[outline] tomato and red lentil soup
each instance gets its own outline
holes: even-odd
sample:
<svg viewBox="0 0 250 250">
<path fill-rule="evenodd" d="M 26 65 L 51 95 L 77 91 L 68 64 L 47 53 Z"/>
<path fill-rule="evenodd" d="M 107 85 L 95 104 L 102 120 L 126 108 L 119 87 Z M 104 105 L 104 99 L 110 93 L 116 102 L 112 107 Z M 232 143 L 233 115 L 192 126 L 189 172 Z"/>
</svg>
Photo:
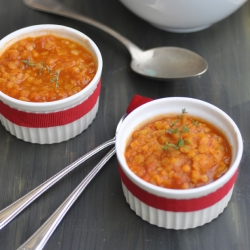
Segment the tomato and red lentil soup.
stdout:
<svg viewBox="0 0 250 250">
<path fill-rule="evenodd" d="M 125 156 L 128 166 L 137 176 L 150 183 L 161 187 L 173 189 L 189 189 L 203 186 L 212 182 L 219 178 L 226 173 L 229 168 L 231 160 L 231 148 L 225 136 L 216 127 L 205 121 L 188 115 L 184 109 L 182 115 L 172 115 L 160 118 L 145 125 L 132 133 L 131 137 L 125 150 Z"/>
<path fill-rule="evenodd" d="M 10 46 L 0 57 L 0 90 L 7 95 L 16 99 L 29 102 L 50 102 L 66 98 L 77 93 L 86 87 L 94 77 L 97 70 L 97 66 L 94 58 L 90 51 L 81 45 L 71 40 L 51 35 L 36 37 L 29 37 L 19 41 Z"/>
</svg>

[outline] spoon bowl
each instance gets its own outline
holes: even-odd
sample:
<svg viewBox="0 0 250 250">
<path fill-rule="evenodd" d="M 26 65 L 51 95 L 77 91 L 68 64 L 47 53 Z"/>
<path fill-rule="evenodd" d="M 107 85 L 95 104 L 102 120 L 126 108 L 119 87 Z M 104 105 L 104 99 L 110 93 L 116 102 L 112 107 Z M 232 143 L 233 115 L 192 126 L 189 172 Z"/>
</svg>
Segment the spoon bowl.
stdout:
<svg viewBox="0 0 250 250">
<path fill-rule="evenodd" d="M 208 67 L 207 62 L 202 57 L 195 53 L 186 49 L 174 47 L 161 47 L 143 51 L 130 41 L 129 40 L 110 28 L 96 21 L 70 10 L 64 5 L 54 0 L 23 0 L 23 3 L 27 6 L 33 9 L 45 12 L 59 15 L 75 19 L 92 25 L 106 32 L 114 37 L 122 43 L 130 52 L 132 59 L 131 66 L 132 70 L 141 75 L 158 80 L 165 80 L 187 78 L 201 75 L 201 74 L 205 73 Z"/>
<path fill-rule="evenodd" d="M 160 47 L 149 50 L 140 52 L 136 57 L 137 58 L 132 58 L 131 67 L 136 73 L 152 78 L 156 78 L 162 80 L 167 78 L 172 79 L 186 78 L 200 75 L 204 73 L 207 69 L 207 63 L 202 57 L 195 53 L 186 49 L 179 48 L 173 47 Z"/>
</svg>

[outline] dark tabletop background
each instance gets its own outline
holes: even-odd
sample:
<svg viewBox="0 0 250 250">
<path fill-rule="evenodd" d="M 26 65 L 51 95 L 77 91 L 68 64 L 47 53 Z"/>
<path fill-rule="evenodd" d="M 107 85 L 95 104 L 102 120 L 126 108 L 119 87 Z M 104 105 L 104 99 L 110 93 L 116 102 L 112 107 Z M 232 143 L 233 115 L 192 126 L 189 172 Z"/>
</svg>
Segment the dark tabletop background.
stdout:
<svg viewBox="0 0 250 250">
<path fill-rule="evenodd" d="M 39 24 L 61 24 L 77 29 L 92 38 L 100 49 L 104 62 L 99 110 L 96 118 L 90 127 L 80 135 L 68 141 L 59 144 L 47 145 L 32 144 L 15 138 L 0 124 L 0 209 L 2 209 L 28 192 L 96 146 L 113 137 L 116 125 L 134 94 L 138 94 L 152 98 L 158 98 L 174 96 L 183 96 L 201 99 L 217 106 L 231 116 L 241 130 L 244 142 L 244 152 L 236 185 L 229 205 L 219 217 L 210 223 L 195 229 L 174 231 L 156 227 L 144 221 L 130 209 L 124 198 L 118 173 L 116 157 L 112 158 L 90 184 L 72 207 L 49 240 L 44 249 L 63 250 L 94 249 L 117 250 L 151 249 L 196 250 L 245 250 L 250 249 L 250 137 L 250 24 L 250 1 L 231 16 L 207 29 L 196 33 L 178 34 L 158 30 L 128 11 L 118 0 L 65 0 L 64 2 L 70 7 L 109 26 L 128 38 L 144 50 L 159 46 L 176 46 L 193 50 L 207 60 L 209 67 L 208 71 L 200 77 L 176 81 L 160 82 L 139 76 L 130 69 L 130 56 L 126 48 L 111 36 L 92 26 L 66 18 L 34 11 L 23 5 L 21 0 L 0 0 L 0 38 L 24 26 Z M 87 174 L 90 170 L 109 150 L 105 149 L 69 174 L 34 202 L 16 218 L 0 231 L 0 249 L 7 250 L 17 248 L 38 229 Z"/>
</svg>

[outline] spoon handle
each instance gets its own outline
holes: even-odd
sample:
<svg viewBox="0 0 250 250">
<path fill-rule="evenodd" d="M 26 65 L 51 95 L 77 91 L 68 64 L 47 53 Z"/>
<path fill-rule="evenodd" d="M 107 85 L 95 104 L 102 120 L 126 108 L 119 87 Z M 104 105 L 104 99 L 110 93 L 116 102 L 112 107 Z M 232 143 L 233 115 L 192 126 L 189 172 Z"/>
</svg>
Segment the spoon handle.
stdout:
<svg viewBox="0 0 250 250">
<path fill-rule="evenodd" d="M 14 218 L 31 203 L 42 194 L 61 179 L 67 174 L 78 166 L 85 161 L 103 149 L 115 143 L 115 138 L 112 139 L 100 145 L 83 156 L 62 170 L 40 185 L 18 200 L 7 207 L 0 211 L 0 229 L 1 229 L 6 225 Z"/>
<path fill-rule="evenodd" d="M 16 250 L 42 250 L 45 245 L 54 231 L 65 215 L 89 183 L 101 169 L 104 165 L 115 153 L 115 147 L 114 147 L 105 156 L 91 171 L 75 189 L 62 204 L 52 215 L 26 242 L 21 246 Z"/>
<path fill-rule="evenodd" d="M 23 0 L 23 2 L 26 6 L 31 8 L 37 10 L 62 16 L 75 19 L 89 24 L 94 26 L 106 32 L 117 39 L 118 40 L 128 49 L 131 54 L 131 55 L 135 55 L 137 53 L 141 51 L 141 49 L 139 48 L 134 44 L 126 38 L 121 35 L 112 29 L 103 24 L 100 23 L 92 19 L 85 16 L 79 14 L 71 10 L 63 4 L 58 2 L 54 0 Z"/>
</svg>

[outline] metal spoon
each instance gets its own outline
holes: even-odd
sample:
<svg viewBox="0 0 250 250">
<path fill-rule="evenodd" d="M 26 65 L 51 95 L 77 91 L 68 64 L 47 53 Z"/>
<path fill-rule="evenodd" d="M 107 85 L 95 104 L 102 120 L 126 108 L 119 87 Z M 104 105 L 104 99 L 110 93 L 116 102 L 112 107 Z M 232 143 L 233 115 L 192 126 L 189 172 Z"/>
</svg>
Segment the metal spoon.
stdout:
<svg viewBox="0 0 250 250">
<path fill-rule="evenodd" d="M 82 21 L 98 28 L 108 33 L 120 41 L 129 51 L 132 57 L 131 68 L 138 74 L 151 78 L 159 80 L 164 80 L 185 78 L 202 75 L 206 71 L 208 66 L 206 61 L 202 57 L 195 53 L 186 49 L 174 47 L 161 47 L 143 51 L 130 41 L 129 40 L 110 28 L 96 21 L 70 10 L 64 5 L 54 0 L 23 0 L 23 3 L 27 6 L 34 9 L 67 17 Z"/>
<path fill-rule="evenodd" d="M 111 145 L 115 144 L 115 138 L 117 137 L 115 137 L 111 139 L 92 150 L 68 166 L 63 169 L 59 172 L 43 183 L 18 200 L 7 207 L 0 211 L 0 229 L 1 229 L 5 226 L 13 219 L 30 204 L 37 198 L 52 186 L 60 180 L 67 174 L 91 157 L 103 149 Z M 116 130 L 116 134 L 121 124 L 126 116 L 126 114 L 124 114 L 120 120 L 117 126 Z"/>
</svg>

